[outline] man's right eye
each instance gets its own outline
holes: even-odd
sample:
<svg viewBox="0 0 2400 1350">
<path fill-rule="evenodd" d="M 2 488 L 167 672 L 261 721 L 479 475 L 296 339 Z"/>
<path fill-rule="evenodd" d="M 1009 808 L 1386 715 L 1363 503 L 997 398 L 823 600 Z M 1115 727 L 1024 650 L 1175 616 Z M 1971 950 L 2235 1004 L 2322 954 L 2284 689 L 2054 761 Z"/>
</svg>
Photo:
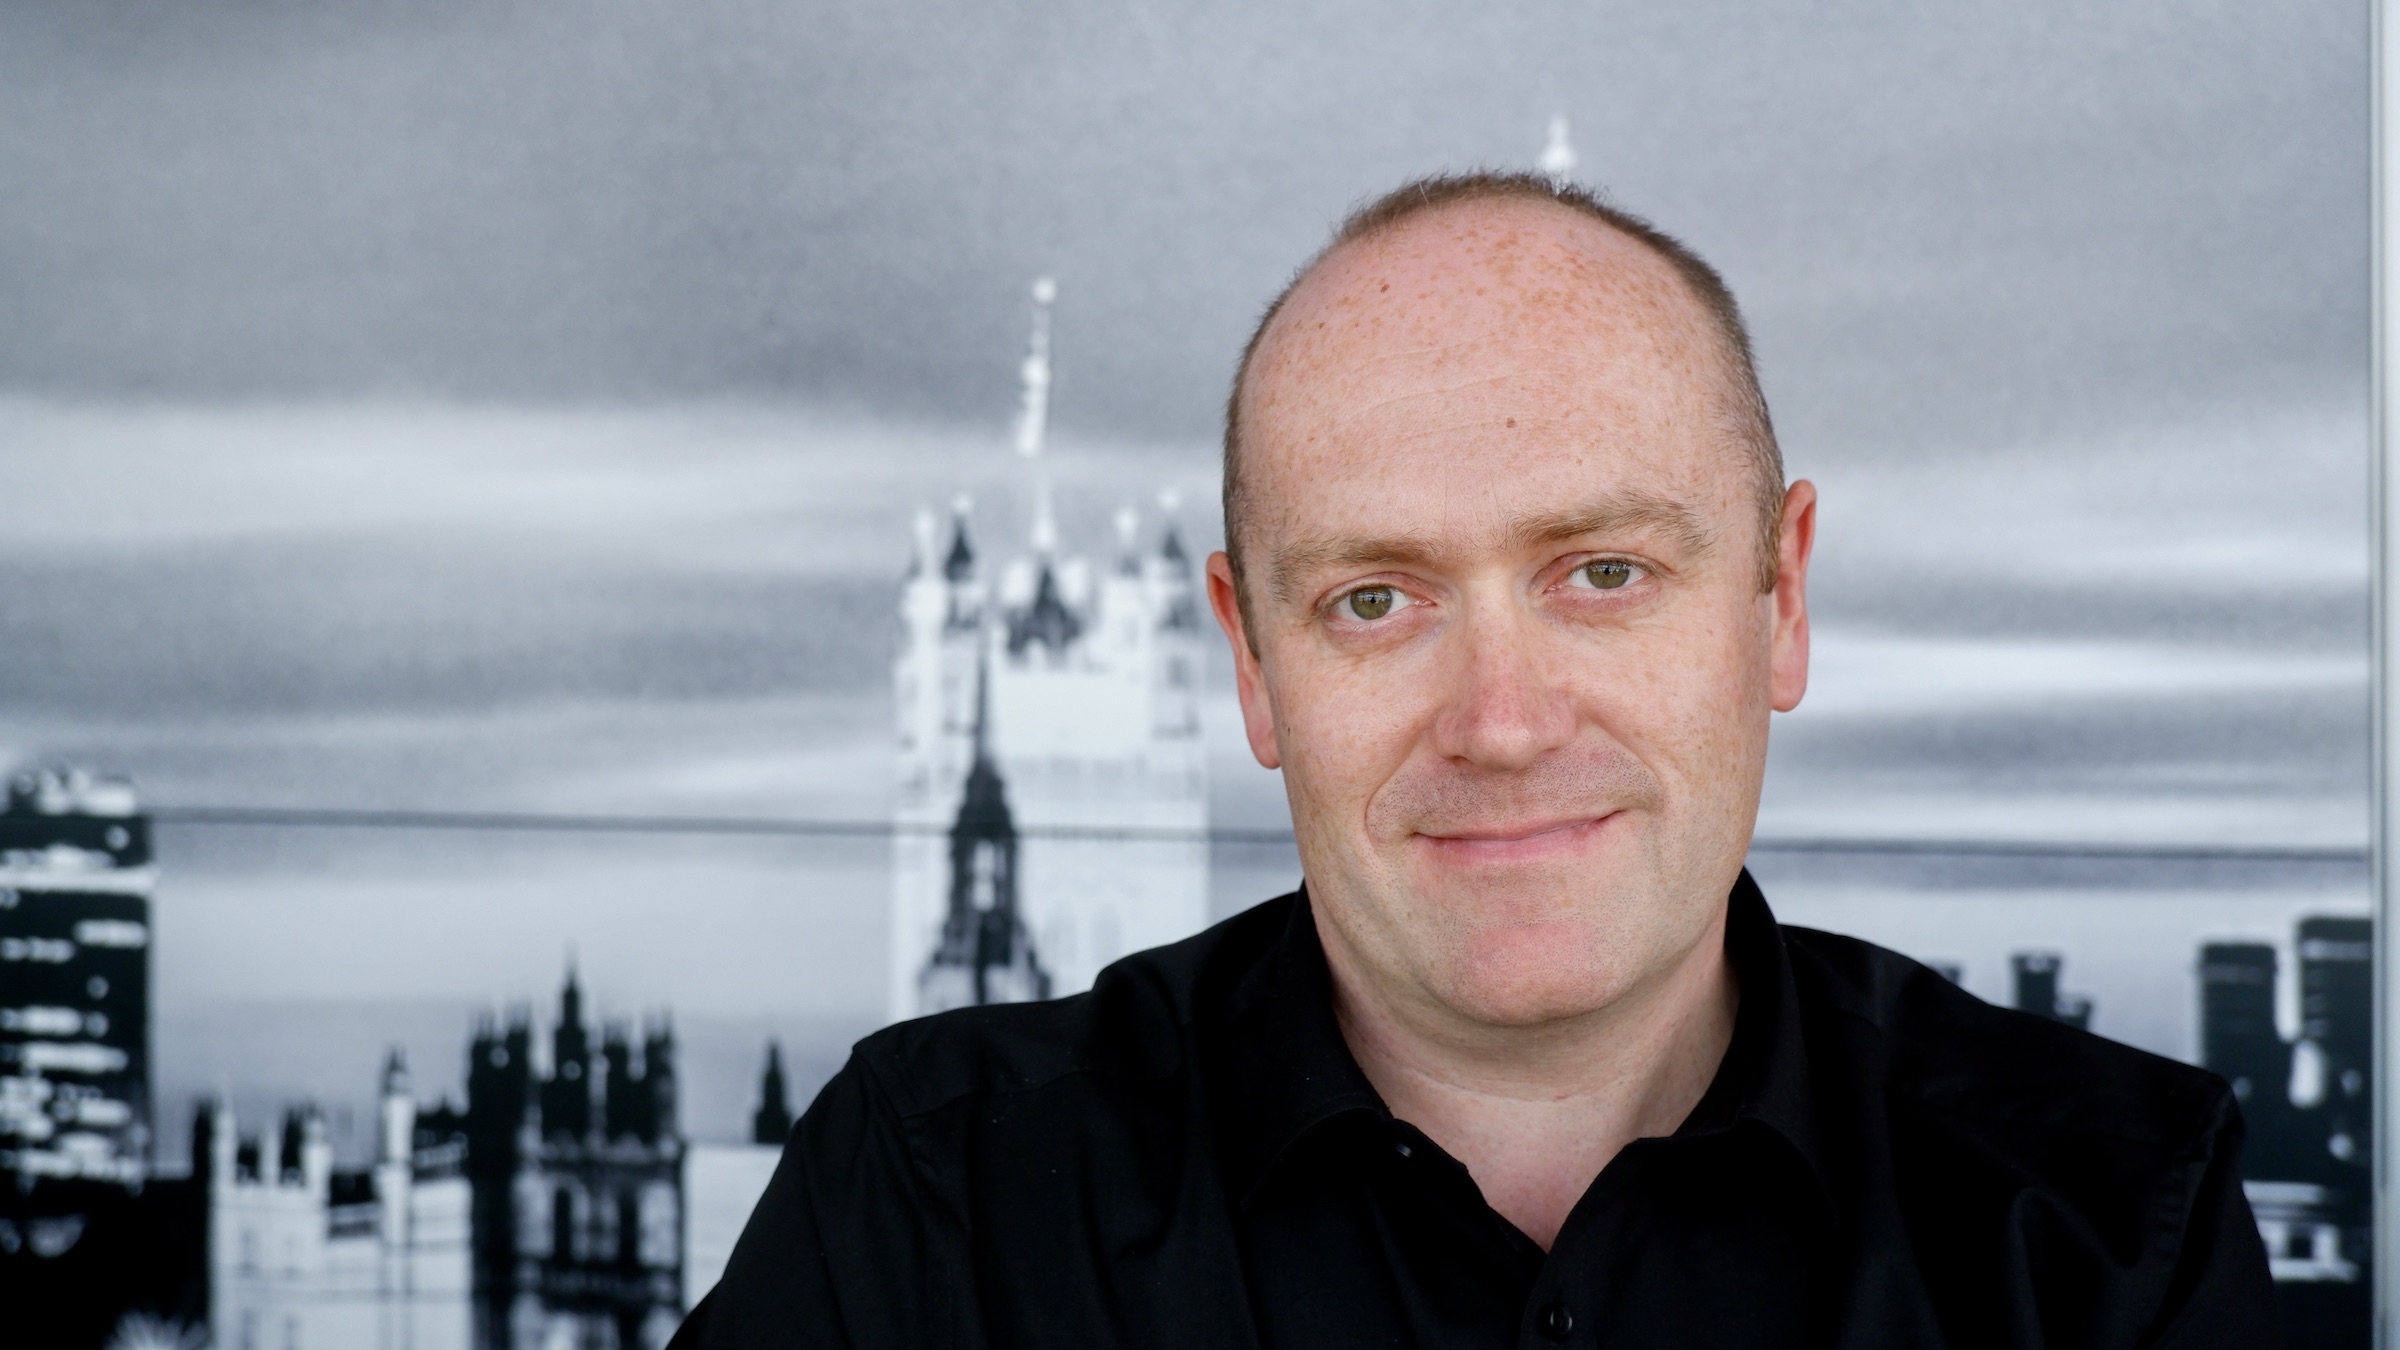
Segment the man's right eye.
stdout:
<svg viewBox="0 0 2400 1350">
<path fill-rule="evenodd" d="M 1362 587 L 1347 594 L 1340 603 L 1353 617 L 1369 621 L 1381 619 L 1402 603 L 1398 594 L 1392 587 Z"/>
</svg>

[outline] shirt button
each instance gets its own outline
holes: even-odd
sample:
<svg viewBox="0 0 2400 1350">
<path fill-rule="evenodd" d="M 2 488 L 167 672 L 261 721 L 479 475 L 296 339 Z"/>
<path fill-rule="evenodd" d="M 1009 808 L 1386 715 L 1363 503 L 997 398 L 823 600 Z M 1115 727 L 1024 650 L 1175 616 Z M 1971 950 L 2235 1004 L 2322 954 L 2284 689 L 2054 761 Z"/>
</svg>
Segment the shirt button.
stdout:
<svg viewBox="0 0 2400 1350">
<path fill-rule="evenodd" d="M 1536 1317 L 1536 1329 L 1546 1339 L 1557 1342 L 1566 1340 L 1575 1330 L 1575 1319 L 1571 1310 L 1563 1302 L 1552 1302 L 1543 1308 Z"/>
</svg>

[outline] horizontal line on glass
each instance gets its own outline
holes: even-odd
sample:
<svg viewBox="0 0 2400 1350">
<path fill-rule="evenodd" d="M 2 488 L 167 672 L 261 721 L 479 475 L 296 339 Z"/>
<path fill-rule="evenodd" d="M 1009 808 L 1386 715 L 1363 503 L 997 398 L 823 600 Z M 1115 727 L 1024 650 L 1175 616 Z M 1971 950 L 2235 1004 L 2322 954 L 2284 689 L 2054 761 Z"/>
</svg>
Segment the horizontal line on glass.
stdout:
<svg viewBox="0 0 2400 1350">
<path fill-rule="evenodd" d="M 948 834 L 947 824 L 860 819 L 185 805 L 154 807 L 149 814 L 160 824 L 187 826 L 338 828 L 866 838 Z M 1752 842 L 1753 853 L 2254 861 L 2365 864 L 2367 849 L 2350 846 L 1825 836 L 1821 837 L 1759 837 Z M 1206 828 L 1021 824 L 1016 833 L 1033 838 L 1268 844 L 1288 844 L 1294 839 L 1289 829 L 1222 827 Z"/>
</svg>

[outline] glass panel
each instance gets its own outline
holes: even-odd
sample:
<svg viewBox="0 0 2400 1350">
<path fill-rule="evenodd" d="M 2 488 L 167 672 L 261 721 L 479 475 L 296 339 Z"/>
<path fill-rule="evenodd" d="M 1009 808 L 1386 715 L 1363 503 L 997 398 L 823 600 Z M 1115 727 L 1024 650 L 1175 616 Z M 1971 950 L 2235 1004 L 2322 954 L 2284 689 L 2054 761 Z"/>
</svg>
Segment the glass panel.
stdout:
<svg viewBox="0 0 2400 1350">
<path fill-rule="evenodd" d="M 1784 16 L 1728 0 L 1663 7 L 1069 7 L 1058 19 L 933 0 L 828 15 L 731 0 L 706 6 L 289 7 L 0 7 L 0 568 L 0 747 L 25 772 L 0 830 L 0 1155 L 0 1305 L 49 1298 L 85 1344 L 382 1345 L 658 1344 L 717 1276 L 790 1124 L 862 1033 L 925 1008 L 1080 988 L 1104 962 L 1287 891 L 1300 877 L 1279 780 L 1248 756 L 1223 647 L 1189 587 L 1219 535 L 1214 447 L 1227 373 L 1259 309 L 1349 203 L 1440 165 L 1520 165 L 1601 185 L 1720 265 L 1746 309 L 1789 466 L 1824 490 L 1810 694 L 1776 729 L 1752 866 L 1782 919 L 1855 933 L 1948 968 L 1968 991 L 2228 1074 L 2250 1115 L 2249 1190 L 2298 1347 L 2365 1345 L 2370 1145 L 2366 658 L 2367 70 L 2356 6 L 1870 5 Z M 299 1298 L 293 1273 L 373 1270 L 410 1293 Z"/>
</svg>

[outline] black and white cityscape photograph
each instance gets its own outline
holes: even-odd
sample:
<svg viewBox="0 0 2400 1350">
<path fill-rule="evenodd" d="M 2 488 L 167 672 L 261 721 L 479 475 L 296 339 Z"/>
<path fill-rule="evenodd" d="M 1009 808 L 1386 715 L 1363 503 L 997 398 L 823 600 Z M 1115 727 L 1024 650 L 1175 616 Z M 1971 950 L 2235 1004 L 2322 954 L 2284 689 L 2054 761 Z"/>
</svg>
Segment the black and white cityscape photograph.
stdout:
<svg viewBox="0 0 2400 1350">
<path fill-rule="evenodd" d="M 719 1276 L 797 1118 L 866 1034 L 945 1008 L 1072 996 L 1117 958 L 1186 937 L 1301 883 L 1282 777 L 1253 758 L 1203 567 L 1224 542 L 1219 455 L 1228 383 L 1259 313 L 1359 202 L 1438 170 L 1532 171 L 1656 222 L 1715 264 L 1741 302 L 1788 469 L 1820 490 L 1807 696 L 1775 721 L 1750 868 L 1779 920 L 1880 942 L 1976 995 L 2223 1075 L 2248 1125 L 2241 1171 L 2293 1348 L 2371 1343 L 2374 1012 L 2369 842 L 2370 72 L 2365 4 L 1585 4 L 825 4 L 812 0 L 24 0 L 0 22 L 0 1068 L 0 1343 L 65 1350 L 659 1350 Z"/>
</svg>

